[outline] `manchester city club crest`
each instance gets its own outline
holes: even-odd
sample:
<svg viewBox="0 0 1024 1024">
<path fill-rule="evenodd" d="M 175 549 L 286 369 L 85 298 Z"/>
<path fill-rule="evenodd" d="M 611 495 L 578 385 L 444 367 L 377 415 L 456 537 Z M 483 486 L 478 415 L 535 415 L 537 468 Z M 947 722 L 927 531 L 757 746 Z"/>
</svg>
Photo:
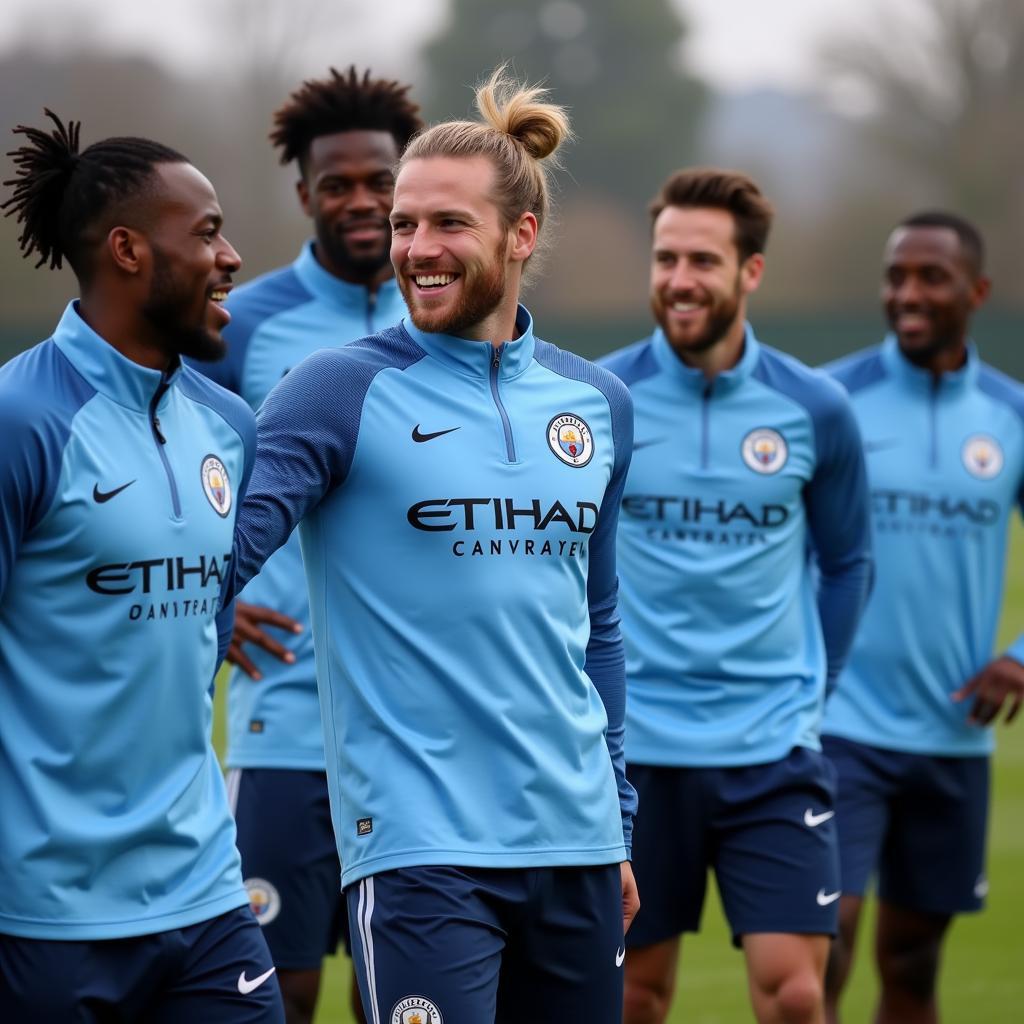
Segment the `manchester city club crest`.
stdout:
<svg viewBox="0 0 1024 1024">
<path fill-rule="evenodd" d="M 232 503 L 232 498 L 229 479 L 226 469 L 219 458 L 211 454 L 204 458 L 201 465 L 201 477 L 204 493 L 215 511 L 222 517 L 226 517 L 230 511 Z"/>
<path fill-rule="evenodd" d="M 981 434 L 968 436 L 962 447 L 961 455 L 964 466 L 971 475 L 981 479 L 992 479 L 1001 472 L 1004 462 L 1004 456 L 1000 445 L 992 436 Z"/>
<path fill-rule="evenodd" d="M 443 1024 L 442 1016 L 437 1006 L 431 1001 L 421 996 L 407 996 L 395 1004 L 391 1016 L 391 1024 Z"/>
<path fill-rule="evenodd" d="M 549 447 L 556 457 L 566 465 L 581 468 L 589 463 L 594 453 L 593 439 L 589 426 L 582 418 L 570 413 L 556 415 L 549 423 L 547 433 Z"/>
<path fill-rule="evenodd" d="M 263 927 L 271 923 L 279 914 L 281 907 L 281 898 L 275 886 L 266 880 L 256 877 L 247 879 L 243 883 L 249 898 L 250 908 L 259 925 Z"/>
<path fill-rule="evenodd" d="M 742 441 L 741 452 L 744 463 L 751 469 L 759 474 L 768 475 L 776 473 L 783 468 L 788 458 L 788 447 L 782 435 L 772 428 L 758 428 L 749 432 Z"/>
</svg>

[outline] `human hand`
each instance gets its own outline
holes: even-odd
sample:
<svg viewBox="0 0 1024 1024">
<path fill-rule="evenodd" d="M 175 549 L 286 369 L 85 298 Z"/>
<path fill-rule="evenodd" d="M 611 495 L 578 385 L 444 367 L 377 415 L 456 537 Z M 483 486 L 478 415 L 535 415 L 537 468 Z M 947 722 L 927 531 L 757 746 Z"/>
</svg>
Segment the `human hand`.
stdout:
<svg viewBox="0 0 1024 1024">
<path fill-rule="evenodd" d="M 303 626 L 293 619 L 269 608 L 236 601 L 234 628 L 225 660 L 237 666 L 256 682 L 263 676 L 242 648 L 244 643 L 253 643 L 285 663 L 294 663 L 295 655 L 261 628 L 265 625 L 297 634 L 302 632 Z"/>
<path fill-rule="evenodd" d="M 950 696 L 958 703 L 973 697 L 974 701 L 968 716 L 968 722 L 981 726 L 987 726 L 994 723 L 1003 708 L 1007 708 L 1004 720 L 1007 725 L 1015 719 L 1024 701 L 1024 665 L 1005 654 L 989 663 L 962 687 Z"/>
</svg>

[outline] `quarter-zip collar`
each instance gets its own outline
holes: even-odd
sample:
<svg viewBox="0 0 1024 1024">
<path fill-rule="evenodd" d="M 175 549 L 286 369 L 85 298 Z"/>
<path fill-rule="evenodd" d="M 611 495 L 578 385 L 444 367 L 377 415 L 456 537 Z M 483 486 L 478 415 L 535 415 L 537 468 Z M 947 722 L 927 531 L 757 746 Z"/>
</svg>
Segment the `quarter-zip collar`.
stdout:
<svg viewBox="0 0 1024 1024">
<path fill-rule="evenodd" d="M 292 266 L 301 283 L 318 299 L 330 307 L 350 315 L 366 315 L 370 294 L 374 296 L 373 306 L 384 310 L 402 302 L 396 279 L 391 278 L 379 284 L 373 293 L 364 285 L 345 281 L 332 274 L 321 266 L 314 255 L 313 244 L 311 239 L 305 244 Z"/>
<path fill-rule="evenodd" d="M 408 316 L 403 319 L 402 324 L 413 340 L 431 356 L 454 371 L 463 375 L 485 379 L 489 377 L 496 352 L 500 357 L 498 376 L 499 381 L 511 380 L 521 375 L 529 366 L 533 358 L 535 346 L 532 316 L 524 306 L 518 305 L 516 327 L 519 337 L 513 341 L 506 341 L 498 349 L 488 340 L 471 340 L 445 334 L 424 332 L 419 330 Z"/>
<path fill-rule="evenodd" d="M 739 362 L 732 368 L 719 374 L 710 382 L 702 371 L 684 363 L 675 352 L 661 328 L 656 329 L 652 336 L 652 347 L 655 358 L 664 372 L 678 381 L 688 390 L 698 394 L 706 393 L 710 384 L 715 395 L 724 395 L 738 388 L 750 377 L 760 358 L 760 345 L 749 322 L 745 324 L 744 347 Z"/>
<path fill-rule="evenodd" d="M 965 364 L 954 371 L 943 373 L 937 378 L 928 370 L 915 365 L 903 353 L 894 334 L 889 333 L 884 340 L 881 349 L 881 358 L 888 373 L 896 380 L 909 389 L 925 393 L 931 393 L 939 383 L 943 393 L 963 390 L 971 387 L 975 384 L 979 370 L 980 362 L 976 347 L 970 339 L 967 343 L 967 356 Z"/>
<path fill-rule="evenodd" d="M 168 401 L 169 390 L 180 374 L 180 361 L 171 371 L 162 371 L 145 367 L 128 359 L 90 327 L 79 314 L 77 298 L 68 304 L 53 335 L 54 342 L 85 380 L 99 392 L 121 405 L 139 412 L 148 413 L 154 396 L 162 383 L 168 385 L 157 407 L 162 409 Z"/>
</svg>

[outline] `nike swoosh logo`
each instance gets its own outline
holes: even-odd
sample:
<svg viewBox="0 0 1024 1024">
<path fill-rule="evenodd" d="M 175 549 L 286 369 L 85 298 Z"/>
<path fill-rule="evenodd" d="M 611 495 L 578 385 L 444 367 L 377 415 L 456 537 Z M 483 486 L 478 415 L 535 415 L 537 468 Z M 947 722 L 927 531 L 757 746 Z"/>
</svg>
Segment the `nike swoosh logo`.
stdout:
<svg viewBox="0 0 1024 1024">
<path fill-rule="evenodd" d="M 816 896 L 816 900 L 819 906 L 827 906 L 839 899 L 841 895 L 841 891 L 837 891 L 833 893 L 826 893 L 824 889 L 819 889 L 819 890 Z"/>
<path fill-rule="evenodd" d="M 894 448 L 900 445 L 900 439 L 895 438 L 891 439 L 887 439 L 863 442 L 863 451 L 867 453 Z"/>
<path fill-rule="evenodd" d="M 815 815 L 810 807 L 805 811 L 804 818 L 804 822 L 807 827 L 814 828 L 835 816 L 835 810 L 826 811 Z"/>
<path fill-rule="evenodd" d="M 636 451 L 644 448 L 662 443 L 663 439 L 660 438 L 646 440 L 634 441 L 633 450 Z"/>
<path fill-rule="evenodd" d="M 616 967 L 621 967 L 624 961 L 625 957 L 625 948 L 621 948 L 616 952 L 615 963 Z"/>
<path fill-rule="evenodd" d="M 94 484 L 93 494 L 93 498 L 96 503 L 105 503 L 113 498 L 137 481 L 133 480 L 113 490 L 106 492 L 100 492 L 98 484 Z"/>
<path fill-rule="evenodd" d="M 244 970 L 239 976 L 237 984 L 238 991 L 244 995 L 249 994 L 258 988 L 269 978 L 275 973 L 277 967 L 272 967 L 266 972 L 251 980 L 247 979 Z"/>
<path fill-rule="evenodd" d="M 419 427 L 421 426 L 418 424 L 412 429 L 412 440 L 418 443 L 422 443 L 436 438 L 459 429 L 459 427 L 449 428 L 443 430 L 427 433 L 421 433 Z"/>
</svg>

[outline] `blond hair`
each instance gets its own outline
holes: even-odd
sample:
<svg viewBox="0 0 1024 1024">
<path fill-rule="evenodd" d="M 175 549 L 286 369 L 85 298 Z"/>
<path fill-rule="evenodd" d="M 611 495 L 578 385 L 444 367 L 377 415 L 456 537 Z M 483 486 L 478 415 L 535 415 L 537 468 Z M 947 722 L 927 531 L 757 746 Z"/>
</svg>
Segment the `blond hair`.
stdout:
<svg viewBox="0 0 1024 1024">
<path fill-rule="evenodd" d="M 538 222 L 538 243 L 530 260 L 544 247 L 542 229 L 550 214 L 551 203 L 548 167 L 559 163 L 553 155 L 562 142 L 573 136 L 566 108 L 543 101 L 549 90 L 535 85 L 522 85 L 509 77 L 506 65 L 501 65 L 475 91 L 475 102 L 482 121 L 451 121 L 432 126 L 413 138 L 399 162 L 399 169 L 412 160 L 433 157 L 487 157 L 496 170 L 492 196 L 505 226 L 510 228 L 524 212 L 531 212 Z"/>
</svg>

